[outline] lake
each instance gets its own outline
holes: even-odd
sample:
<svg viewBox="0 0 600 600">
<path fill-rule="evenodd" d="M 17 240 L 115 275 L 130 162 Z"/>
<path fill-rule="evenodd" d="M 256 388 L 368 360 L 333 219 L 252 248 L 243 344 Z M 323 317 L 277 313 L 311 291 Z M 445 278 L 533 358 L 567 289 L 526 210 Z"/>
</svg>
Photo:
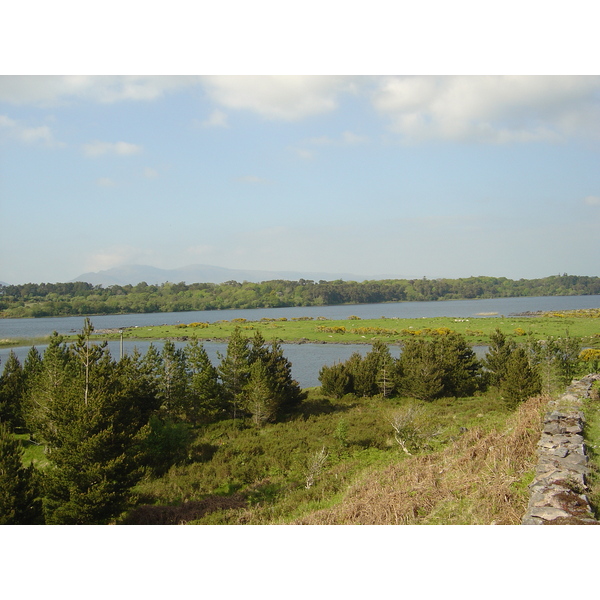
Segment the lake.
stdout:
<svg viewBox="0 0 600 600">
<path fill-rule="evenodd" d="M 331 319 L 345 319 L 352 314 L 367 319 L 386 317 L 411 318 L 430 317 L 485 318 L 482 313 L 496 313 L 500 316 L 526 312 L 594 308 L 600 308 L 600 295 L 583 296 L 532 297 L 423 302 L 411 302 L 313 307 L 297 307 L 270 309 L 252 309 L 94 316 L 90 317 L 96 329 L 198 322 L 211 322 L 241 318 L 249 320 L 259 320 L 264 317 L 273 318 L 314 317 L 322 316 Z M 323 365 L 346 360 L 356 350 L 363 355 L 370 350 L 370 345 L 308 344 L 282 344 L 285 356 L 292 362 L 293 375 L 303 388 L 319 385 L 318 372 Z M 0 339 L 41 337 L 49 335 L 54 331 L 63 334 L 73 333 L 82 329 L 84 317 L 52 317 L 36 319 L 0 319 Z M 207 342 L 203 344 L 214 364 L 218 363 L 217 352 L 225 354 L 227 343 Z M 124 343 L 125 352 L 131 352 L 136 345 L 143 354 L 151 342 L 137 341 Z M 12 348 L 21 362 L 26 358 L 29 346 Z M 109 347 L 114 356 L 119 356 L 119 342 L 110 342 Z M 0 349 L 0 359 L 4 364 L 11 349 Z M 398 357 L 400 348 L 391 346 L 392 355 Z M 476 348 L 477 355 L 482 355 L 486 349 Z M 45 346 L 41 345 L 37 347 L 42 353 Z M 155 341 L 155 346 L 160 346 L 160 341 Z M 178 347 L 186 345 L 179 342 Z"/>
</svg>

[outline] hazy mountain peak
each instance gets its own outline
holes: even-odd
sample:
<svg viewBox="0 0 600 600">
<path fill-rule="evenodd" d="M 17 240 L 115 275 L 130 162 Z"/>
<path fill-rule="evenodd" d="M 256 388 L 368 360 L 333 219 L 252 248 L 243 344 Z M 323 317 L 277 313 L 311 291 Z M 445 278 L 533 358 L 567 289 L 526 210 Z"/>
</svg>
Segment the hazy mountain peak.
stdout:
<svg viewBox="0 0 600 600">
<path fill-rule="evenodd" d="M 295 281 L 300 279 L 321 280 L 329 281 L 339 279 L 361 281 L 374 277 L 365 277 L 344 273 L 245 270 L 198 264 L 174 269 L 162 269 L 147 265 L 125 265 L 97 272 L 89 272 L 76 277 L 71 281 L 83 281 L 96 285 L 108 286 L 113 285 L 135 285 L 143 281 L 149 284 L 161 284 L 168 281 L 177 283 L 182 281 L 186 283 L 221 283 L 232 280 L 239 281 L 259 282 L 276 279 L 282 279 Z"/>
</svg>

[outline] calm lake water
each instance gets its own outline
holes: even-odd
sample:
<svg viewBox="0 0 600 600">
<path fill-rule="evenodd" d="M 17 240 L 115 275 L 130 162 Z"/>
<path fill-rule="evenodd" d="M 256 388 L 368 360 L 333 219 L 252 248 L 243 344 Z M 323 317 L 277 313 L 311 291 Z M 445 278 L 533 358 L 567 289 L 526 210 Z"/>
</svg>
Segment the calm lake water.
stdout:
<svg viewBox="0 0 600 600">
<path fill-rule="evenodd" d="M 97 329 L 199 322 L 212 322 L 237 318 L 259 320 L 264 317 L 272 318 L 309 316 L 314 318 L 321 316 L 331 319 L 345 319 L 352 314 L 364 319 L 385 317 L 412 318 L 444 316 L 462 318 L 487 318 L 480 313 L 496 313 L 500 316 L 539 310 L 570 310 L 584 308 L 600 308 L 600 295 L 582 296 L 510 298 L 427 302 L 413 302 L 313 307 L 300 307 L 269 309 L 255 309 L 95 316 L 90 318 Z M 292 362 L 293 374 L 303 388 L 319 385 L 318 372 L 323 365 L 346 360 L 356 350 L 363 355 L 370 350 L 370 345 L 308 344 L 283 344 L 284 355 Z M 84 317 L 52 317 L 37 319 L 0 319 L 0 339 L 41 337 L 49 335 L 54 331 L 63 334 L 73 333 L 82 329 Z M 206 342 L 204 346 L 214 364 L 218 363 L 217 351 L 224 354 L 226 350 L 226 343 Z M 124 343 L 124 352 L 131 352 L 136 346 L 143 354 L 151 342 L 137 341 Z M 12 348 L 20 360 L 24 360 L 29 350 L 28 346 Z M 110 342 L 109 347 L 114 356 L 119 356 L 119 342 Z M 11 349 L 0 349 L 0 359 L 4 364 Z M 398 357 L 399 347 L 391 347 L 392 356 Z M 476 348 L 476 352 L 482 355 L 486 349 Z M 42 353 L 46 346 L 40 345 L 38 349 Z M 154 341 L 157 348 L 162 344 L 158 341 Z M 186 345 L 180 342 L 179 347 Z"/>
</svg>

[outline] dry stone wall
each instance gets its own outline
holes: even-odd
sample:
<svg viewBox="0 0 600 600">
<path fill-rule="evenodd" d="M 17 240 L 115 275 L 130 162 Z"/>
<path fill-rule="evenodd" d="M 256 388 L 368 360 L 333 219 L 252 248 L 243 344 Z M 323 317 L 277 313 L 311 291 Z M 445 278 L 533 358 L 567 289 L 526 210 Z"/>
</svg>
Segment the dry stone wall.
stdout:
<svg viewBox="0 0 600 600">
<path fill-rule="evenodd" d="M 531 495 L 527 511 L 522 520 L 523 525 L 544 524 L 600 524 L 595 520 L 586 495 L 589 469 L 583 434 L 585 418 L 581 408 L 583 399 L 589 397 L 591 387 L 594 381 L 600 380 L 600 375 L 590 375 L 572 383 L 562 396 L 548 404 L 549 412 L 545 415 L 543 431 L 538 446 L 539 459 L 534 479 L 530 486 Z"/>
</svg>

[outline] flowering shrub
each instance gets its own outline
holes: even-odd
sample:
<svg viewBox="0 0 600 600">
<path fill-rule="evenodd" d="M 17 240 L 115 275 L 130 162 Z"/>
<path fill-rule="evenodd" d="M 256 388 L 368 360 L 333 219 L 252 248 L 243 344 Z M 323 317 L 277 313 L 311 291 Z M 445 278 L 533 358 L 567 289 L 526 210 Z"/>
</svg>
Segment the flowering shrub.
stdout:
<svg viewBox="0 0 600 600">
<path fill-rule="evenodd" d="M 397 335 L 398 331 L 394 329 L 383 328 L 379 327 L 358 327 L 351 329 L 352 333 L 355 333 L 363 335 L 369 334 L 386 335 Z"/>
<path fill-rule="evenodd" d="M 317 326 L 316 329 L 317 332 L 332 333 L 339 333 L 343 334 L 347 332 L 346 327 L 342 326 L 334 326 L 330 327 L 324 326 Z"/>
</svg>

